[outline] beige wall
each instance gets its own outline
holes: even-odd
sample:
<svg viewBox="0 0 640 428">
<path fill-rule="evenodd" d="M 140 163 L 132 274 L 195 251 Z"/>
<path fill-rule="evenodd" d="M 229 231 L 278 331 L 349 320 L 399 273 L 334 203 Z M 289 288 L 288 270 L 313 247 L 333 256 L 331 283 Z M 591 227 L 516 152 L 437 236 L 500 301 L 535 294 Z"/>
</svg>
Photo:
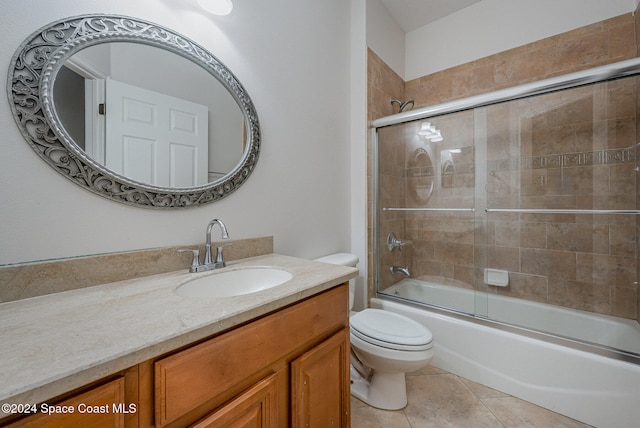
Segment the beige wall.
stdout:
<svg viewBox="0 0 640 428">
<path fill-rule="evenodd" d="M 462 214 L 431 216 L 423 214 L 385 215 L 381 227 L 381 241 L 390 230 L 414 240 L 414 245 L 402 254 L 386 254 L 382 264 L 409 264 L 414 276 L 436 276 L 449 278 L 459 285 L 484 289 L 480 269 L 485 266 L 510 270 L 512 283 L 505 290 L 489 287 L 488 291 L 633 319 L 639 318 L 640 297 L 637 290 L 637 226 L 631 215 L 584 220 L 584 216 L 526 217 L 515 219 L 506 215 L 491 214 L 485 231 L 477 232 L 472 216 Z M 506 140 L 489 135 L 487 153 L 490 169 L 487 179 L 490 206 L 614 209 L 629 198 L 636 199 L 639 186 L 634 179 L 637 103 L 636 84 L 618 82 L 611 85 L 607 94 L 586 93 L 575 95 L 571 101 L 572 115 L 558 113 L 530 114 L 529 122 L 517 124 L 523 128 L 522 144 L 515 155 Z M 369 120 L 398 112 L 389 103 L 388 98 L 414 99 L 417 107 L 462 98 L 623 60 L 637 56 L 636 20 L 632 14 L 626 14 L 404 83 L 373 52 L 369 51 Z M 578 163 L 560 168 L 523 168 L 516 177 L 497 167 L 514 155 L 534 166 L 541 157 L 574 152 L 625 157 L 634 161 L 611 164 Z M 381 153 L 388 162 L 380 178 L 381 193 L 390 207 L 411 204 L 411 194 L 404 194 L 402 180 L 405 156 L 414 152 L 403 147 L 398 151 Z M 430 206 L 473 203 L 474 177 L 463 168 L 463 173 L 449 178 L 446 186 L 439 186 L 429 202 Z M 473 130 L 470 118 L 461 113 L 438 125 L 442 129 L 458 133 L 457 145 L 466 140 L 472 157 Z M 520 117 L 525 106 L 499 105 L 487 109 L 488 131 L 505 128 L 504 117 Z M 621 105 L 611 111 L 594 112 L 594 97 L 608 97 L 604 105 Z M 381 271 L 381 282 L 383 287 L 397 279 Z M 457 162 L 462 165 L 469 165 L 464 156 L 470 152 L 463 150 Z M 548 105 L 567 104 L 551 97 L 544 100 Z M 373 268 L 368 282 L 372 291 Z M 547 131 L 543 134 L 536 131 L 543 125 Z M 371 251 L 373 235 L 370 228 L 369 241 Z M 544 141 L 555 141 L 555 146 L 545 145 Z M 600 182 L 609 183 L 605 190 Z M 517 183 L 518 193 L 511 183 Z M 604 133 L 608 139 L 598 138 Z"/>
</svg>

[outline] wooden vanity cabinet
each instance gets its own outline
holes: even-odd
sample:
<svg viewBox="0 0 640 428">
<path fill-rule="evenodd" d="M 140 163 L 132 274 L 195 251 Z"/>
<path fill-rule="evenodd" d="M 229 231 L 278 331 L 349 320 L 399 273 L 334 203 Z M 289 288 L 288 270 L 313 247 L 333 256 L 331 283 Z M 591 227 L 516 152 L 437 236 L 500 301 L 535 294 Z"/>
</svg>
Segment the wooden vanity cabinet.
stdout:
<svg viewBox="0 0 640 428">
<path fill-rule="evenodd" d="M 157 428 L 193 426 L 198 427 L 286 427 L 294 426 L 349 427 L 349 367 L 348 286 L 344 284 L 335 288 L 153 362 L 153 379 L 154 424 Z"/>
<path fill-rule="evenodd" d="M 14 428 L 49 428 L 72 427 L 118 428 L 138 426 L 138 375 L 137 366 L 129 369 L 70 393 L 37 405 L 38 412 L 32 415 L 9 422 L 9 420 L 0 420 L 0 426 Z"/>
<path fill-rule="evenodd" d="M 196 427 L 350 427 L 349 337 L 348 320 L 348 283 L 344 284 L 205 340 L 154 360 L 147 361 L 97 382 L 54 399 L 50 403 L 72 406 L 76 409 L 81 405 L 95 406 L 96 413 L 82 413 L 47 415 L 41 413 L 20 419 L 9 418 L 0 421 L 0 426 L 19 427 L 148 427 L 167 428 L 191 426 Z M 99 413 L 100 406 L 109 411 Z"/>
<path fill-rule="evenodd" d="M 287 378 L 284 372 L 273 374 L 262 380 L 226 404 L 215 410 L 192 426 L 194 428 L 214 428 L 238 426 L 243 427 L 275 427 L 283 425 L 281 421 L 284 416 L 280 407 L 283 403 L 279 397 L 280 383 Z"/>
<path fill-rule="evenodd" d="M 350 354 L 349 331 L 346 327 L 330 338 L 308 351 L 292 362 L 291 367 L 291 414 L 292 420 L 291 427 L 350 427 L 350 367 L 349 362 Z"/>
</svg>

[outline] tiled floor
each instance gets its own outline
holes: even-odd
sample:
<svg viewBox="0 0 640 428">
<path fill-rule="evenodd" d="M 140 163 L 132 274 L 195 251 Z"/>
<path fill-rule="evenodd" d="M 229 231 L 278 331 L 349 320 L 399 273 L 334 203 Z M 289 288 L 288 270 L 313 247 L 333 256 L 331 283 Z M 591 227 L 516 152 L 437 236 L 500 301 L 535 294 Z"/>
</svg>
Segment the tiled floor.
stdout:
<svg viewBox="0 0 640 428">
<path fill-rule="evenodd" d="M 589 426 L 517 398 L 430 366 L 420 371 L 407 375 L 408 405 L 401 411 L 386 411 L 373 408 L 354 398 L 351 398 L 352 428 L 424 428 L 428 427 L 439 428 L 495 428 L 576 428 Z"/>
</svg>

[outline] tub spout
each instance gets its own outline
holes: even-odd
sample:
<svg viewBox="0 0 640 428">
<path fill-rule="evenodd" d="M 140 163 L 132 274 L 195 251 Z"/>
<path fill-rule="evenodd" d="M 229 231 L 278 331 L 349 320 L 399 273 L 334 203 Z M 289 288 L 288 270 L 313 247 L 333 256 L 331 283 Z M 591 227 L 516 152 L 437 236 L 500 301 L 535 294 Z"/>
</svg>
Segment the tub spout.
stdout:
<svg viewBox="0 0 640 428">
<path fill-rule="evenodd" d="M 408 266 L 396 266 L 394 265 L 390 267 L 390 273 L 393 274 L 397 273 L 401 273 L 406 277 L 410 277 L 410 272 Z"/>
</svg>

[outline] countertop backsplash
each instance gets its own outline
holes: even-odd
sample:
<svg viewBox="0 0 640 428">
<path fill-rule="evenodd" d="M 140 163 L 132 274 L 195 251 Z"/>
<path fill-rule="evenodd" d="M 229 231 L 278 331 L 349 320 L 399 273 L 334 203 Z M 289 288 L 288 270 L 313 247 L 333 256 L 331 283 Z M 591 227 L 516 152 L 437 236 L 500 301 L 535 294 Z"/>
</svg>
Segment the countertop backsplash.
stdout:
<svg viewBox="0 0 640 428">
<path fill-rule="evenodd" d="M 137 278 L 189 268 L 192 258 L 191 253 L 178 253 L 179 248 L 200 248 L 200 253 L 204 254 L 204 244 L 178 246 L 86 256 L 3 266 L 0 267 L 0 303 L 12 301 L 123 280 Z M 225 259 L 229 261 L 273 253 L 273 237 L 260 237 L 256 238 L 233 240 L 225 240 L 224 244 L 234 244 L 225 248 Z M 212 242 L 214 247 L 223 243 Z"/>
</svg>

